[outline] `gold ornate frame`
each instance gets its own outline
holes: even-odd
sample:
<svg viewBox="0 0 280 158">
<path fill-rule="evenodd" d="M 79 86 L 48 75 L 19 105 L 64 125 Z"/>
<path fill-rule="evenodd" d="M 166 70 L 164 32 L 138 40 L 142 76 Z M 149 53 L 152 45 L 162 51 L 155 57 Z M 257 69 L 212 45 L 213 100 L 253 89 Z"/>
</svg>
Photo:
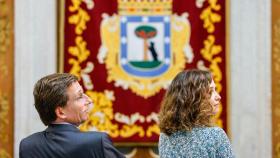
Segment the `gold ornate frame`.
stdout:
<svg viewBox="0 0 280 158">
<path fill-rule="evenodd" d="M 0 0 L 0 47 L 0 100 L 0 158 L 11 158 L 15 155 L 13 153 L 14 131 L 14 0 Z"/>
<path fill-rule="evenodd" d="M 280 0 L 273 0 L 271 1 L 272 11 L 272 24 L 271 28 L 272 36 L 272 54 L 271 58 L 272 62 L 271 71 L 272 77 L 271 75 L 272 81 L 272 111 L 272 154 L 273 158 L 280 158 L 280 15 L 279 11 L 280 7 Z"/>
</svg>

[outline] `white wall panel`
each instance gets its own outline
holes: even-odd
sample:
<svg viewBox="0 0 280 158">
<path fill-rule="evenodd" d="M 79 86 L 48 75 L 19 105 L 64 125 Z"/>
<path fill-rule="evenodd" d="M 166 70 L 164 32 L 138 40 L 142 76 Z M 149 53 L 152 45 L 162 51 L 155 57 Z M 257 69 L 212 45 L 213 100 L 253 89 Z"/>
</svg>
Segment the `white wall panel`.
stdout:
<svg viewBox="0 0 280 158">
<path fill-rule="evenodd" d="M 230 5 L 230 41 L 231 83 L 231 117 L 232 141 L 234 150 L 237 158 L 246 158 L 250 157 L 259 158 L 267 158 L 271 157 L 271 75 L 271 10 L 270 1 L 260 0 L 231 0 Z"/>
<path fill-rule="evenodd" d="M 42 130 L 46 127 L 41 122 L 33 104 L 33 87 L 36 81 L 42 76 L 56 71 L 56 39 L 57 41 L 56 32 L 56 0 L 15 0 L 15 141 L 14 145 L 15 153 L 15 157 L 18 157 L 19 143 L 21 139 L 34 132 Z"/>
</svg>

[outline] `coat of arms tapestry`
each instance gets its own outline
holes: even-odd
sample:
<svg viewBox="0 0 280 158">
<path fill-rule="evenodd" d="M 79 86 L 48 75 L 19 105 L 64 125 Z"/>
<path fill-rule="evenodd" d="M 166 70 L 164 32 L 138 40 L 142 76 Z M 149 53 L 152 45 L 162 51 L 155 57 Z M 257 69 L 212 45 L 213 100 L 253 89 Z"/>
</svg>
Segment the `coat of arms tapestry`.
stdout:
<svg viewBox="0 0 280 158">
<path fill-rule="evenodd" d="M 226 36 L 225 1 L 221 0 L 65 0 L 60 9 L 60 71 L 67 72 L 77 75 L 87 94 L 93 100 L 94 105 L 90 113 L 90 119 L 80 126 L 81 130 L 104 131 L 108 133 L 115 143 L 154 144 L 158 142 L 159 131 L 158 122 L 158 111 L 165 91 L 176 74 L 185 69 L 197 68 L 210 70 L 213 74 L 213 78 L 217 86 L 217 90 L 222 97 L 220 110 L 216 117 L 216 123 L 225 129 L 227 128 L 227 83 Z"/>
</svg>

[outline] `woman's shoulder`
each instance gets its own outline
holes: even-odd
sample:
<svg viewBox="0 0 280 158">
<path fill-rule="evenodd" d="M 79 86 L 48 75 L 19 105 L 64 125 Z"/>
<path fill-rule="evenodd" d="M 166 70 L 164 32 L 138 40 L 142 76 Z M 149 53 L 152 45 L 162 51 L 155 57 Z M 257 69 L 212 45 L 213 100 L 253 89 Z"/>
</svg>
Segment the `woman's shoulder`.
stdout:
<svg viewBox="0 0 280 158">
<path fill-rule="evenodd" d="M 173 133 L 170 135 L 168 135 L 164 133 L 160 133 L 160 138 L 163 139 L 170 139 L 168 140 L 173 139 L 175 139 L 185 137 L 190 135 L 190 132 L 184 131 L 178 131 L 174 133 Z"/>
<path fill-rule="evenodd" d="M 216 140 L 223 139 L 227 138 L 226 134 L 222 128 L 218 127 L 196 127 L 189 131 L 178 131 L 174 133 L 169 136 L 164 133 L 160 133 L 160 139 L 162 140 L 166 139 L 171 140 L 175 140 L 192 139 L 197 139 L 205 141 L 210 140 Z"/>
<path fill-rule="evenodd" d="M 207 129 L 211 132 L 210 133 L 216 136 L 225 136 L 226 134 L 224 130 L 222 128 L 218 127 L 210 127 Z"/>
<path fill-rule="evenodd" d="M 190 131 L 178 131 L 170 135 L 171 136 L 175 137 L 182 136 L 187 136 L 185 135 L 189 136 L 195 133 L 196 135 L 199 134 L 225 134 L 225 132 L 222 128 L 218 127 L 196 127 L 194 128 Z M 161 136 L 164 137 L 169 137 L 164 133 L 160 133 Z"/>
<path fill-rule="evenodd" d="M 197 156 L 199 157 L 208 157 L 204 155 L 213 155 L 209 157 L 215 157 L 216 151 L 219 150 L 219 155 L 223 154 L 225 155 L 227 154 L 232 155 L 232 153 L 229 141 L 223 129 L 219 127 L 198 127 L 194 128 L 190 131 L 179 131 L 174 133 L 169 136 L 163 133 L 160 134 L 159 147 L 160 155 L 170 154 L 175 153 L 174 155 L 181 153 L 181 155 L 186 155 L 186 153 L 188 153 L 188 157 L 192 157 L 197 154 L 201 156 Z"/>
<path fill-rule="evenodd" d="M 198 128 L 193 128 L 193 131 L 197 133 L 201 133 L 214 134 L 225 134 L 225 132 L 222 128 L 218 127 L 196 127 Z"/>
<path fill-rule="evenodd" d="M 192 132 L 197 138 L 198 136 L 200 140 L 208 142 L 208 141 L 212 142 L 219 141 L 225 139 L 227 139 L 227 136 L 225 132 L 222 128 L 218 127 L 197 127 L 192 130 Z"/>
</svg>

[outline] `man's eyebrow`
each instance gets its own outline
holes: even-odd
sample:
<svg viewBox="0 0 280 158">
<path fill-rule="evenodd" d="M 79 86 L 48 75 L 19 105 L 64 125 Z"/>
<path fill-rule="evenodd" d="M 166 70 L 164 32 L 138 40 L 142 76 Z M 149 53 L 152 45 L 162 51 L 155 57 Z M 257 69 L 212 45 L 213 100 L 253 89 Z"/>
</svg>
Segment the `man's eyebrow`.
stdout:
<svg viewBox="0 0 280 158">
<path fill-rule="evenodd" d="M 83 92 L 83 89 L 81 87 L 80 90 L 79 88 L 77 92 Z"/>
</svg>

